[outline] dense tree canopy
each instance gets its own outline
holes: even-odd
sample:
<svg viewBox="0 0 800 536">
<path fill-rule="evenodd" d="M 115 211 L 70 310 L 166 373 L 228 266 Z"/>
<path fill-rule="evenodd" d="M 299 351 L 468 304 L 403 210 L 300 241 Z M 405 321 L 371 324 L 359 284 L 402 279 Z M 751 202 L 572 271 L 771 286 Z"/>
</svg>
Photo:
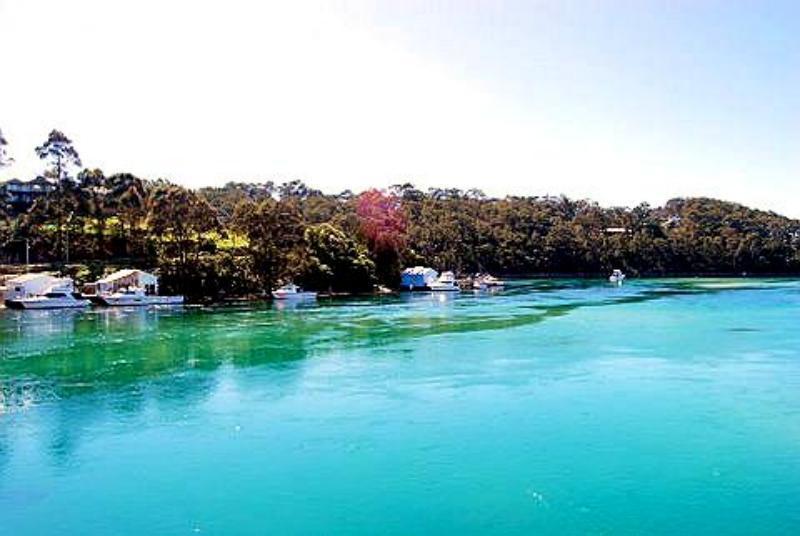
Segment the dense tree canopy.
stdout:
<svg viewBox="0 0 800 536">
<path fill-rule="evenodd" d="M 304 239 L 307 250 L 306 264 L 303 268 L 301 278 L 303 283 L 310 287 L 335 291 L 352 291 L 369 292 L 376 282 L 375 263 L 370 259 L 367 249 L 340 229 L 328 223 L 309 225 L 304 231 Z"/>
<path fill-rule="evenodd" d="M 80 164 L 77 151 L 67 137 L 54 130 L 37 152 L 48 164 L 48 175 L 56 187 L 23 211 L 4 203 L 0 215 L 0 255 L 5 262 L 21 262 L 24 240 L 28 240 L 32 261 L 61 263 L 69 252 L 72 261 L 160 268 L 165 288 L 178 290 L 198 299 L 264 293 L 283 282 L 295 280 L 313 289 L 339 291 L 369 291 L 375 283 L 396 286 L 402 266 L 422 264 L 463 273 L 603 275 L 617 267 L 633 275 L 699 274 L 800 274 L 800 222 L 771 213 L 708 198 L 673 199 L 662 207 L 604 208 L 590 201 L 555 197 L 519 197 L 489 198 L 478 190 L 436 189 L 422 191 L 409 184 L 355 194 L 349 191 L 327 196 L 297 180 L 277 186 L 271 182 L 235 182 L 194 191 L 162 180 L 150 181 L 127 174 L 106 175 L 99 169 L 83 169 L 73 179 L 68 170 Z"/>
<path fill-rule="evenodd" d="M 303 237 L 303 228 L 302 215 L 293 201 L 285 198 L 278 200 L 267 198 L 257 202 L 245 201 L 237 205 L 233 218 L 232 231 L 242 235 L 247 241 L 243 249 L 253 264 L 253 273 L 264 289 L 273 289 L 279 278 L 291 278 L 293 267 L 299 266 L 302 259 L 301 248 Z"/>
</svg>

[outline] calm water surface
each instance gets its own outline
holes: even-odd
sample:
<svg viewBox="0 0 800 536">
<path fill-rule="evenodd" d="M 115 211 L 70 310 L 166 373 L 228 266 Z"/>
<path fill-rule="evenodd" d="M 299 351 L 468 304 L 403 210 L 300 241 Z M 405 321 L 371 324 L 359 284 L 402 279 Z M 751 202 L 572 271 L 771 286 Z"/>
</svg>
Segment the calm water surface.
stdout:
<svg viewBox="0 0 800 536">
<path fill-rule="evenodd" d="M 503 293 L 438 298 L 430 295 L 328 302 L 311 307 L 0 312 L 0 532 L 11 535 L 208 534 L 800 534 L 800 282 L 789 280 L 690 280 L 632 281 L 621 288 L 588 281 L 516 282 Z"/>
</svg>

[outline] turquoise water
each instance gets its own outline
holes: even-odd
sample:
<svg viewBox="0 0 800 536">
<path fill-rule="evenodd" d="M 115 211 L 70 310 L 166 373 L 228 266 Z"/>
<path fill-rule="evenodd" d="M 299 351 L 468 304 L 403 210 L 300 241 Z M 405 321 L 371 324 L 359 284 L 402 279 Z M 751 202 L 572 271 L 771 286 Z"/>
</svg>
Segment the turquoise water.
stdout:
<svg viewBox="0 0 800 536">
<path fill-rule="evenodd" d="M 0 311 L 0 533 L 12 535 L 221 534 L 798 534 L 800 519 L 800 282 L 791 280 L 692 280 L 633 281 L 618 289 L 598 281 L 518 281 L 499 294 L 440 297 L 422 295 L 319 303 L 315 306 L 53 312 Z"/>
</svg>

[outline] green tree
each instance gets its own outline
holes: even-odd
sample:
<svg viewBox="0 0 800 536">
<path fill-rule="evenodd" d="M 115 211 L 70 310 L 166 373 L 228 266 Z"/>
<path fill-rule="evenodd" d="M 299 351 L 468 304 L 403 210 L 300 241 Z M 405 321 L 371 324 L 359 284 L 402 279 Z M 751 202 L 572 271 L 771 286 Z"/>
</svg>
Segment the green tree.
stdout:
<svg viewBox="0 0 800 536">
<path fill-rule="evenodd" d="M 258 202 L 244 201 L 237 206 L 233 219 L 233 229 L 246 237 L 247 243 L 245 250 L 252 262 L 254 274 L 264 291 L 268 292 L 275 288 L 278 279 L 291 277 L 295 275 L 293 268 L 299 266 L 302 259 L 303 231 L 302 216 L 294 203 L 285 199 L 279 201 L 269 198 Z"/>
<path fill-rule="evenodd" d="M 367 249 L 341 230 L 327 223 L 308 226 L 303 233 L 308 252 L 305 269 L 301 280 L 307 287 L 320 290 L 355 292 L 366 292 L 372 290 L 376 281 L 374 262 L 369 258 Z"/>
<path fill-rule="evenodd" d="M 121 244 L 124 255 L 128 257 L 146 255 L 146 228 L 145 223 L 147 216 L 149 191 L 167 188 L 168 184 L 157 184 L 149 183 L 129 173 L 118 173 L 107 178 L 108 196 L 106 201 L 117 221 L 116 232 L 117 239 Z"/>
<path fill-rule="evenodd" d="M 36 152 L 40 159 L 44 160 L 50 167 L 49 171 L 51 177 L 58 181 L 61 181 L 69 178 L 69 170 L 73 167 L 80 167 L 82 164 L 79 155 L 72 142 L 68 137 L 58 130 L 52 130 L 48 136 L 47 140 L 40 146 L 36 148 Z"/>
<path fill-rule="evenodd" d="M 147 226 L 155 238 L 160 259 L 166 272 L 178 282 L 174 286 L 191 295 L 196 285 L 191 285 L 198 275 L 194 268 L 198 267 L 201 252 L 213 249 L 206 235 L 220 228 L 215 211 L 204 199 L 188 189 L 167 183 L 160 185 L 152 191 L 147 203 L 148 212 L 147 219 Z"/>
<path fill-rule="evenodd" d="M 68 137 L 58 130 L 52 130 L 44 143 L 35 150 L 39 158 L 46 162 L 49 167 L 45 174 L 56 181 L 56 189 L 50 205 L 53 210 L 57 224 L 57 240 L 55 246 L 55 252 L 63 252 L 64 260 L 69 261 L 69 245 L 64 235 L 70 231 L 64 225 L 72 222 L 72 215 L 69 205 L 73 204 L 73 190 L 69 175 L 70 169 L 82 165 L 79 155 L 72 142 Z"/>
<path fill-rule="evenodd" d="M 110 198 L 109 194 L 108 181 L 101 169 L 85 170 L 80 172 L 77 177 L 78 185 L 78 204 L 79 214 L 85 221 L 84 228 L 87 235 L 93 230 L 93 238 L 91 247 L 87 252 L 90 257 L 97 259 L 106 258 L 108 254 L 106 240 L 107 223 L 112 214 L 112 208 L 109 204 Z"/>
</svg>

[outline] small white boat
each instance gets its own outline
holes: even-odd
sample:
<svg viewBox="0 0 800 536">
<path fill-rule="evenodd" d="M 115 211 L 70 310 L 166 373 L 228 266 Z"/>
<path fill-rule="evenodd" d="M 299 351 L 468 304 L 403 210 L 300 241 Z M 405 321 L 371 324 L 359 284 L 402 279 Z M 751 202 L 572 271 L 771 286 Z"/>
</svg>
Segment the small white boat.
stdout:
<svg viewBox="0 0 800 536">
<path fill-rule="evenodd" d="M 184 297 L 179 295 L 171 296 L 166 296 L 147 294 L 144 288 L 126 288 L 110 294 L 103 294 L 95 297 L 95 301 L 100 305 L 113 306 L 137 306 L 160 305 L 179 305 L 184 303 Z"/>
<path fill-rule="evenodd" d="M 436 280 L 429 284 L 430 290 L 434 292 L 459 292 L 460 290 L 452 271 L 445 271 Z"/>
<path fill-rule="evenodd" d="M 17 309 L 60 309 L 83 308 L 88 307 L 90 303 L 88 299 L 76 298 L 73 293 L 74 289 L 71 279 L 69 282 L 63 283 L 50 287 L 47 291 L 40 295 L 15 299 L 6 300 L 5 304 L 8 308 Z"/>
<path fill-rule="evenodd" d="M 289 283 L 272 292 L 273 298 L 277 300 L 287 300 L 292 299 L 296 300 L 309 299 L 316 299 L 318 293 L 310 291 L 304 291 L 299 287 L 293 283 Z"/>
<path fill-rule="evenodd" d="M 473 282 L 473 288 L 479 290 L 499 289 L 505 287 L 505 282 L 491 275 L 487 274 L 485 275 L 478 275 Z"/>
<path fill-rule="evenodd" d="M 621 285 L 626 277 L 624 273 L 620 269 L 615 269 L 609 277 L 609 281 L 616 284 Z"/>
</svg>

